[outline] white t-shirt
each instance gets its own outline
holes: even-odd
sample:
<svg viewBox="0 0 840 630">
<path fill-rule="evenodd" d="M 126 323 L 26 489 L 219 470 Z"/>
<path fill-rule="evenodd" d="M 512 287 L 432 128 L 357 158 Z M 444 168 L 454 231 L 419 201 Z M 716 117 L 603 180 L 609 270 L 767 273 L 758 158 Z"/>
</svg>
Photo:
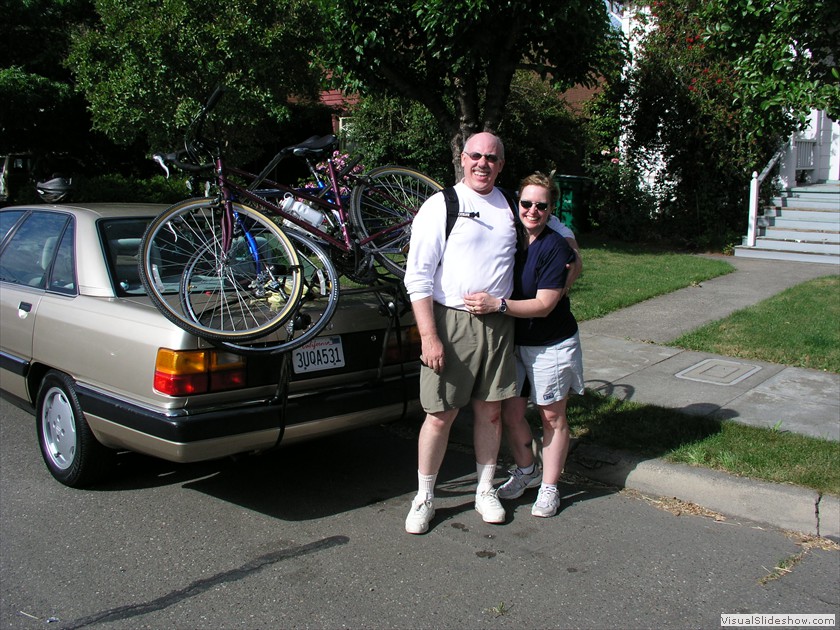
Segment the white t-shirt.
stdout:
<svg viewBox="0 0 840 630">
<path fill-rule="evenodd" d="M 446 223 L 446 203 L 442 193 L 435 194 L 425 202 L 412 223 L 410 245 L 404 282 L 412 302 L 431 296 L 434 301 L 449 307 L 464 310 L 463 295 L 484 290 L 493 296 L 510 296 L 512 289 L 512 275 L 516 242 L 516 233 L 513 213 L 503 193 L 495 188 L 485 196 L 479 194 L 460 182 L 455 187 L 460 203 L 461 212 L 447 240 L 445 233 Z"/>
<path fill-rule="evenodd" d="M 575 236 L 572 230 L 565 225 L 559 218 L 552 214 L 549 218 L 547 223 L 547 227 L 551 228 L 565 238 L 575 239 Z"/>
</svg>

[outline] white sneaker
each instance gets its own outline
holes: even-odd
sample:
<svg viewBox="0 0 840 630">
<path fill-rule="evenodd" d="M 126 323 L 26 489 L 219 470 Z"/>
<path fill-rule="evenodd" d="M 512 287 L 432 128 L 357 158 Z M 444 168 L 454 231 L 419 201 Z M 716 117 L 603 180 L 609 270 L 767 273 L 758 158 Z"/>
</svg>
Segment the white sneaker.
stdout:
<svg viewBox="0 0 840 630">
<path fill-rule="evenodd" d="M 555 515 L 559 508 L 560 500 L 559 493 L 556 488 L 541 486 L 536 502 L 533 504 L 531 512 L 533 516 L 542 517 L 550 517 Z"/>
<path fill-rule="evenodd" d="M 492 488 L 476 495 L 475 504 L 475 508 L 482 516 L 484 521 L 488 523 L 497 524 L 504 523 L 506 515 L 503 507 L 497 498 L 496 491 Z"/>
<path fill-rule="evenodd" d="M 431 500 L 419 501 L 415 498 L 412 502 L 411 509 L 405 521 L 405 529 L 407 533 L 414 534 L 422 534 L 427 532 L 431 521 L 435 515 L 435 510 Z"/>
<path fill-rule="evenodd" d="M 497 493 L 498 498 L 507 500 L 519 498 L 526 491 L 524 490 L 539 487 L 542 481 L 542 471 L 535 465 L 533 472 L 529 474 L 524 473 L 517 467 L 512 470 L 510 478 L 502 485 L 498 488 Z"/>
</svg>

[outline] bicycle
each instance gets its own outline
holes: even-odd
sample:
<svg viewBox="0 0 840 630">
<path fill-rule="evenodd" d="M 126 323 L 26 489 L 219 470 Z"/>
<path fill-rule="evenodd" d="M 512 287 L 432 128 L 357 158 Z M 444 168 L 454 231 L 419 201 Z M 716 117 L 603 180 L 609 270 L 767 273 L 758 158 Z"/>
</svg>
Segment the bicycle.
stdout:
<svg viewBox="0 0 840 630">
<path fill-rule="evenodd" d="M 190 174 L 194 182 L 205 179 L 206 197 L 183 200 L 167 209 L 150 223 L 140 245 L 139 276 L 153 303 L 171 321 L 196 336 L 238 353 L 283 353 L 309 342 L 326 327 L 337 306 L 340 291 L 339 274 L 368 286 L 392 287 L 403 277 L 411 223 L 423 200 L 443 187 L 417 170 L 396 166 L 377 167 L 362 175 L 354 173 L 358 159 L 337 170 L 333 152 L 337 143 L 335 136 L 313 137 L 280 150 L 259 175 L 225 164 L 220 143 L 202 136 L 206 119 L 224 90 L 218 87 L 194 118 L 184 137 L 185 150 L 153 157 L 168 172 L 169 164 Z M 291 186 L 270 180 L 267 175 L 283 160 L 291 156 L 306 159 L 315 188 Z M 314 164 L 323 159 L 327 172 L 322 175 Z"/>
</svg>

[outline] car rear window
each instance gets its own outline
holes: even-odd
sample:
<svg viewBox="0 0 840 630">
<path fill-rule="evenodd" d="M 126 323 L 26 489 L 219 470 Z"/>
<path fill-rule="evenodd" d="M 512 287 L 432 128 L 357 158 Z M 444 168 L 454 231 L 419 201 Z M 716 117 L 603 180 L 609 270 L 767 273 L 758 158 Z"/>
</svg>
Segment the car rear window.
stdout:
<svg viewBox="0 0 840 630">
<path fill-rule="evenodd" d="M 99 232 L 114 290 L 117 296 L 130 296 L 145 295 L 145 290 L 140 280 L 138 268 L 140 242 L 151 218 L 133 218 L 131 219 L 107 219 L 99 222 Z"/>
</svg>

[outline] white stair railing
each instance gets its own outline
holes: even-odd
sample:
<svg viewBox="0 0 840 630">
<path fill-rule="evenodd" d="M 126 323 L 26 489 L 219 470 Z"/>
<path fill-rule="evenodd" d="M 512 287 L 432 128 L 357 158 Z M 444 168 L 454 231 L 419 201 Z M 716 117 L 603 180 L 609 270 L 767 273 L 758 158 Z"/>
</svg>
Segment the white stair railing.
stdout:
<svg viewBox="0 0 840 630">
<path fill-rule="evenodd" d="M 754 247 L 756 240 L 758 209 L 759 199 L 759 190 L 761 185 L 771 170 L 783 155 L 787 149 L 787 143 L 776 152 L 761 172 L 753 171 L 750 187 L 748 214 L 748 221 L 747 246 Z"/>
</svg>

